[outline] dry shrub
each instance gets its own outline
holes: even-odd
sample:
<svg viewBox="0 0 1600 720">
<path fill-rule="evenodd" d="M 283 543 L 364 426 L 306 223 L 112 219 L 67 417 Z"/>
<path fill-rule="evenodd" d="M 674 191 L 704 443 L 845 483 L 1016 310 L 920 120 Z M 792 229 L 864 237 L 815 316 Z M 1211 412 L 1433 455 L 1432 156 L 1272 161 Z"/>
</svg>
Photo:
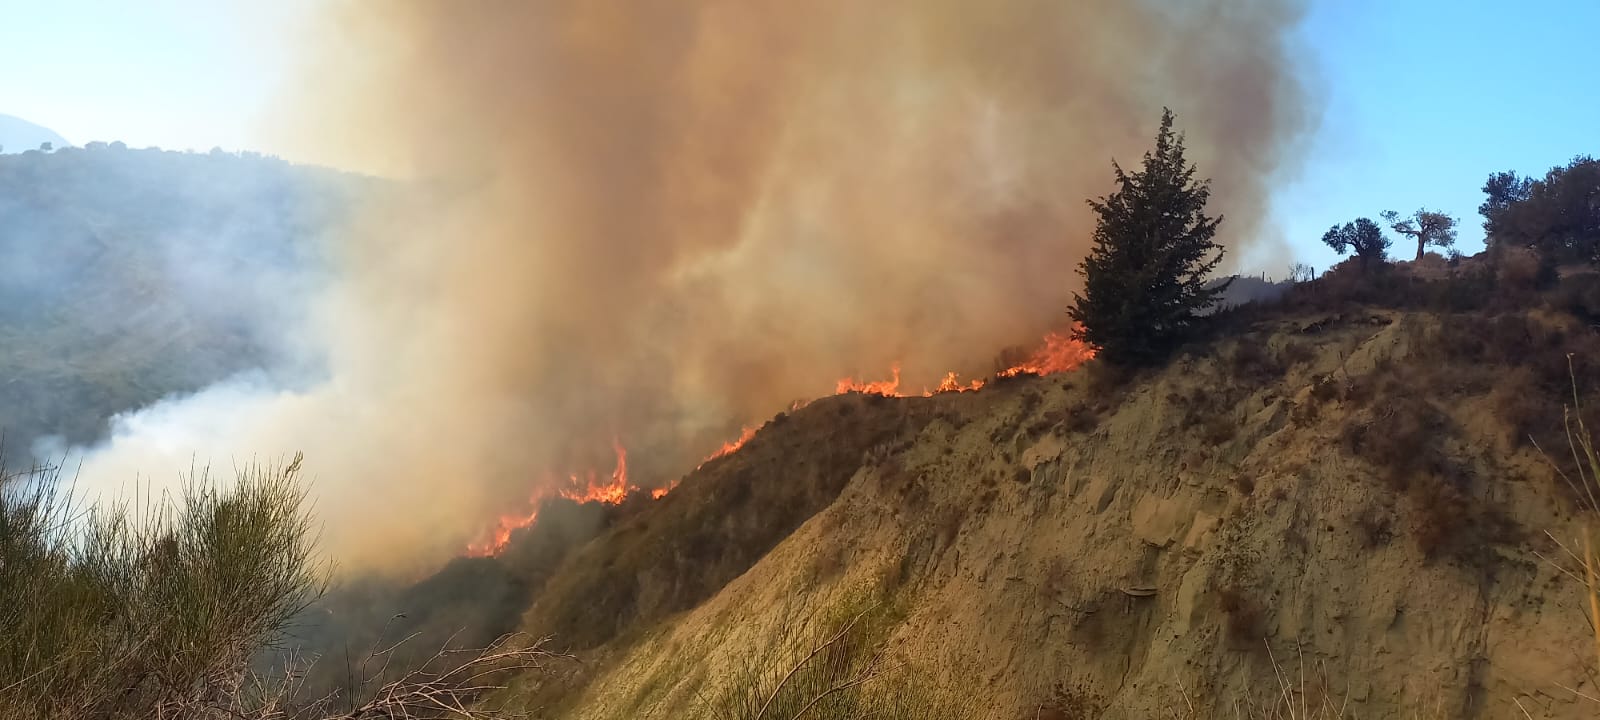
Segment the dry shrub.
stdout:
<svg viewBox="0 0 1600 720">
<path fill-rule="evenodd" d="M 1237 426 L 1232 418 L 1219 414 L 1208 417 L 1200 423 L 1200 440 L 1208 446 L 1213 447 L 1222 445 L 1233 440 L 1237 433 Z"/>
<path fill-rule="evenodd" d="M 1314 402 L 1307 402 L 1294 405 L 1290 412 L 1290 421 L 1296 428 L 1305 428 L 1314 424 L 1320 414 L 1319 406 Z"/>
<path fill-rule="evenodd" d="M 1218 592 L 1219 607 L 1226 616 L 1225 628 L 1227 637 L 1236 647 L 1251 647 L 1263 638 L 1264 610 L 1258 601 L 1237 584 L 1229 584 Z"/>
<path fill-rule="evenodd" d="M 1316 356 L 1316 352 L 1312 343 L 1288 342 L 1279 350 L 1279 357 L 1283 363 L 1290 367 L 1311 362 Z"/>
<path fill-rule="evenodd" d="M 964 507 L 956 505 L 950 505 L 943 508 L 938 515 L 936 523 L 938 534 L 939 547 L 944 548 L 951 547 L 958 536 L 967 518 L 967 512 Z"/>
<path fill-rule="evenodd" d="M 1335 382 L 1331 376 L 1319 375 L 1314 378 L 1310 397 L 1318 403 L 1326 403 L 1337 398 L 1340 390 L 1339 384 Z"/>
<path fill-rule="evenodd" d="M 1042 400 L 1042 396 L 1038 391 L 1030 389 L 1022 393 L 1020 400 L 1018 412 L 1019 416 L 1030 416 L 1038 406 Z"/>
<path fill-rule="evenodd" d="M 1436 251 L 1428 251 L 1419 259 L 1412 260 L 1408 268 L 1414 275 L 1429 279 L 1440 278 L 1448 275 L 1451 269 L 1447 259 Z"/>
<path fill-rule="evenodd" d="M 1097 409 L 1083 402 L 1076 402 L 1067 408 L 1063 426 L 1071 434 L 1086 434 L 1092 432 L 1098 427 L 1100 420 Z"/>
<path fill-rule="evenodd" d="M 1537 383 L 1532 370 L 1523 366 L 1503 371 L 1489 395 L 1489 403 L 1505 427 L 1508 441 L 1515 445 L 1533 442 L 1546 445 L 1542 438 L 1548 438 L 1554 433 L 1559 432 L 1559 425 L 1553 421 L 1548 410 L 1550 402 Z"/>
<path fill-rule="evenodd" d="M 1570 321 L 1546 321 L 1518 312 L 1487 317 L 1464 315 L 1441 317 L 1438 328 L 1426 336 L 1421 346 L 1434 371 L 1422 377 L 1435 392 L 1490 393 L 1497 412 L 1514 440 L 1527 443 L 1530 439 L 1542 447 L 1555 447 L 1565 442 L 1559 422 L 1544 409 L 1561 404 L 1570 394 L 1568 356 L 1572 354 L 1578 376 L 1592 375 L 1600 358 L 1600 336 L 1593 329 Z"/>
<path fill-rule="evenodd" d="M 1495 255 L 1495 271 L 1500 290 L 1504 292 L 1522 294 L 1532 293 L 1537 290 L 1541 280 L 1541 259 L 1536 251 L 1528 248 L 1510 247 L 1497 248 Z"/>
<path fill-rule="evenodd" d="M 1252 495 L 1256 487 L 1254 478 L 1246 474 L 1241 473 L 1233 475 L 1230 479 L 1230 483 L 1241 495 L 1246 496 Z"/>
<path fill-rule="evenodd" d="M 1119 366 L 1096 359 L 1085 364 L 1077 372 L 1084 377 L 1086 387 L 1091 395 L 1109 401 L 1127 388 L 1138 375 L 1133 369 Z"/>
<path fill-rule="evenodd" d="M 1244 337 L 1235 344 L 1227 360 L 1232 377 L 1257 384 L 1281 378 L 1287 369 L 1287 364 L 1280 356 L 1269 351 L 1262 343 L 1252 338 Z"/>
<path fill-rule="evenodd" d="M 1351 520 L 1353 526 L 1358 529 L 1358 537 L 1362 540 L 1364 548 L 1371 549 L 1387 546 L 1393 539 L 1392 521 L 1388 512 L 1375 504 L 1367 506 Z"/>
<path fill-rule="evenodd" d="M 1365 459 L 1375 467 L 1392 488 L 1404 489 L 1416 476 L 1441 472 L 1446 463 L 1438 444 L 1448 429 L 1443 414 L 1425 401 L 1404 395 L 1390 394 L 1385 402 L 1376 407 L 1364 420 L 1352 415 L 1341 431 L 1339 438 L 1345 452 Z"/>
<path fill-rule="evenodd" d="M 1416 516 L 1413 539 L 1424 556 L 1431 559 L 1452 548 L 1465 536 L 1478 515 L 1472 503 L 1463 492 L 1444 482 L 1420 482 L 1413 484 L 1408 494 Z"/>
<path fill-rule="evenodd" d="M 1592 326 L 1600 323 L 1600 277 L 1593 273 L 1582 273 L 1561 278 L 1555 288 L 1550 291 L 1547 298 L 1547 306 L 1554 310 L 1567 313 L 1577 318 L 1585 324 Z"/>
<path fill-rule="evenodd" d="M 1077 684 L 1057 684 L 1052 690 L 1048 699 L 1038 704 L 1031 713 L 1025 716 L 1024 720 L 1098 720 L 1104 711 L 1104 698 L 1085 683 Z"/>
</svg>

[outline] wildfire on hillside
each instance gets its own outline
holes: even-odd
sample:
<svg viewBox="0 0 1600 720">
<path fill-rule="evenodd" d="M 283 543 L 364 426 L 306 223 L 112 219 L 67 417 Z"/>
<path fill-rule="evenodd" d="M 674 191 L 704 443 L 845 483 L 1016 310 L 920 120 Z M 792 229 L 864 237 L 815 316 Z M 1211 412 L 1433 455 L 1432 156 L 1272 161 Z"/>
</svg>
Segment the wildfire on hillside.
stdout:
<svg viewBox="0 0 1600 720">
<path fill-rule="evenodd" d="M 592 470 L 579 474 L 570 474 L 563 483 L 548 477 L 546 482 L 537 484 L 527 501 L 527 512 L 502 515 L 480 539 L 468 545 L 464 554 L 470 557 L 483 557 L 497 555 L 506 548 L 514 531 L 531 526 L 537 519 L 540 507 L 549 497 L 560 497 L 580 503 L 597 502 L 615 505 L 620 503 L 639 488 L 630 483 L 627 472 L 626 451 L 619 441 L 613 440 L 613 447 L 616 454 L 616 464 L 608 479 L 604 479 Z"/>
<path fill-rule="evenodd" d="M 614 505 L 620 504 L 632 494 L 642 490 L 628 480 L 626 450 L 618 440 L 612 440 L 617 462 L 608 478 L 592 470 L 569 475 L 564 482 L 549 481 L 539 484 L 527 501 L 527 512 L 502 515 L 481 539 L 468 545 L 464 554 L 470 557 L 484 557 L 498 555 L 506 548 L 513 532 L 535 524 L 541 504 L 550 497 L 559 497 L 581 503 L 598 502 Z M 1045 375 L 1071 371 L 1094 357 L 1094 348 L 1068 334 L 1052 332 L 1043 337 L 1043 345 L 1021 362 L 995 373 L 997 377 L 1014 377 L 1026 374 Z M 896 397 L 907 397 L 900 390 L 901 364 L 891 363 L 889 380 L 859 381 L 850 376 L 836 381 L 834 394 L 860 393 Z M 952 392 L 971 392 L 983 388 L 986 381 L 975 379 L 963 383 L 955 371 L 947 373 L 935 389 L 921 391 L 923 397 Z M 738 438 L 726 442 L 697 465 L 697 469 L 710 461 L 735 453 L 757 434 L 759 427 L 745 427 Z M 681 477 L 650 491 L 651 499 L 660 499 L 676 488 L 682 481 Z M 805 405 L 806 401 L 796 401 L 789 410 L 797 410 Z"/>
<path fill-rule="evenodd" d="M 1021 362 L 997 372 L 996 377 L 1015 377 L 1026 374 L 1047 375 L 1074 370 L 1094 357 L 1094 347 L 1072 337 L 1069 333 L 1049 332 L 1043 339 L 1043 345 Z M 906 394 L 899 390 L 901 364 L 895 363 L 890 366 L 890 379 L 877 381 L 858 381 L 851 377 L 842 378 L 836 385 L 836 394 L 855 392 L 905 398 Z M 951 370 L 934 390 L 924 389 L 920 394 L 925 397 L 950 392 L 966 392 L 981 389 L 986 381 L 976 379 L 963 383 L 957 373 Z"/>
<path fill-rule="evenodd" d="M 717 451 L 713 453 L 700 463 L 697 468 L 712 460 L 734 453 L 738 450 L 755 435 L 759 427 L 745 427 L 738 438 L 724 443 Z"/>
</svg>

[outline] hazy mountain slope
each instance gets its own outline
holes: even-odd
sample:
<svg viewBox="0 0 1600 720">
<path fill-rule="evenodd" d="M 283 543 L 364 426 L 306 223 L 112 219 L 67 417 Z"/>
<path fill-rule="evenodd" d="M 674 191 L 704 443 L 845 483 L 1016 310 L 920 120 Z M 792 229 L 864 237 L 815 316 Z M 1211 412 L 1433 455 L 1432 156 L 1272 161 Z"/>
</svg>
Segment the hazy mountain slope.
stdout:
<svg viewBox="0 0 1600 720">
<path fill-rule="evenodd" d="M 262 157 L 216 153 L 204 155 L 97 146 L 0 157 L 0 421 L 14 453 L 46 434 L 77 442 L 93 441 L 111 415 L 148 404 L 170 393 L 194 390 L 241 370 L 279 366 L 291 350 L 271 342 L 299 320 L 300 300 L 320 282 L 326 236 L 340 220 L 362 185 L 355 178 Z"/>
<path fill-rule="evenodd" d="M 833 608 L 853 587 L 880 586 L 911 609 L 891 635 L 894 658 L 982 701 L 989 717 L 1155 717 L 1233 717 L 1241 704 L 1270 704 L 1283 695 L 1277 672 L 1306 680 L 1312 704 L 1325 693 L 1356 717 L 1502 717 L 1518 713 L 1517 700 L 1537 717 L 1590 717 L 1593 709 L 1557 684 L 1592 692 L 1583 660 L 1593 654 L 1575 586 L 1540 556 L 1555 552 L 1543 532 L 1572 536 L 1572 497 L 1525 437 L 1552 448 L 1558 440 L 1567 351 L 1579 352 L 1579 380 L 1594 387 L 1600 340 L 1577 318 L 1539 303 L 1458 312 L 1376 309 L 1284 310 L 1124 385 L 1088 372 L 1002 383 L 979 392 L 906 399 L 838 398 L 816 402 L 758 434 L 746 450 L 689 476 L 680 490 L 573 552 L 535 599 L 524 628 L 573 640 L 586 664 L 527 678 L 514 695 L 553 718 L 699 717 L 703 700 L 755 659 L 781 657 L 774 644 Z M 819 488 L 818 480 L 790 463 L 827 447 L 787 436 L 790 427 L 814 427 L 850 404 L 871 401 L 889 432 L 858 455 L 843 492 L 703 603 L 670 602 L 685 568 L 741 551 L 735 531 L 787 506 L 769 500 L 729 513 L 729 498 L 742 487 Z M 1483 302 L 1462 287 L 1419 284 L 1403 291 L 1419 303 Z M 685 535 L 673 515 L 710 518 L 710 528 Z M 609 591 L 622 598 L 591 609 L 554 610 L 599 601 Z"/>
<path fill-rule="evenodd" d="M 52 130 L 11 115 L 0 114 L 0 153 L 19 153 L 40 148 L 43 143 L 50 143 L 56 150 L 71 145 L 67 140 Z"/>
</svg>

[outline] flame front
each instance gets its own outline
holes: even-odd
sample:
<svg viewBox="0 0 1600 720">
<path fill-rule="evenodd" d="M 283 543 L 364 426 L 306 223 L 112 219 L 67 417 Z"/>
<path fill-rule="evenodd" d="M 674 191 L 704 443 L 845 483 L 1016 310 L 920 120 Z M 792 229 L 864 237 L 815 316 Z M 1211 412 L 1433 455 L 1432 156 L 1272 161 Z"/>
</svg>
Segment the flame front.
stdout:
<svg viewBox="0 0 1600 720">
<path fill-rule="evenodd" d="M 701 462 L 700 466 L 702 466 L 707 462 L 733 453 L 738 450 L 756 434 L 758 427 L 745 427 L 737 439 L 723 443 L 721 447 Z"/>
<path fill-rule="evenodd" d="M 615 505 L 623 502 L 631 494 L 641 490 L 628 479 L 626 450 L 618 440 L 612 440 L 617 462 L 607 482 L 594 471 L 570 475 L 564 484 L 548 477 L 528 499 L 529 511 L 501 516 L 481 540 L 467 545 L 466 556 L 477 557 L 497 555 L 507 547 L 514 531 L 531 526 L 537 519 L 540 505 L 550 497 L 557 496 L 580 503 L 597 502 Z M 996 377 L 1014 377 L 1025 374 L 1048 375 L 1073 370 L 1094 357 L 1093 347 L 1064 333 L 1050 332 L 1043 339 L 1043 345 L 1021 363 L 996 373 Z M 891 364 L 889 380 L 859 381 L 850 376 L 836 382 L 835 394 L 858 393 L 905 397 L 900 390 L 901 363 Z M 985 386 L 985 381 L 977 379 L 963 382 L 956 371 L 947 373 L 934 390 L 920 393 L 924 397 L 943 393 L 976 391 Z M 725 442 L 696 467 L 736 452 L 756 435 L 759 427 L 744 427 L 738 438 Z M 681 477 L 669 484 L 649 491 L 652 499 L 660 499 L 676 488 L 682 481 Z M 796 401 L 789 410 L 799 410 L 807 401 Z"/>
<path fill-rule="evenodd" d="M 1047 375 L 1074 370 L 1095 356 L 1094 348 L 1068 333 L 1050 332 L 1043 339 L 1043 344 L 1021 363 L 996 373 L 996 377 L 1014 377 L 1025 374 Z M 840 379 L 836 385 L 836 394 L 855 392 L 893 397 L 906 397 L 899 389 L 901 364 L 897 362 L 890 366 L 891 379 L 872 382 L 858 381 L 851 377 Z M 963 383 L 956 371 L 949 371 L 933 391 L 925 390 L 920 394 L 925 397 L 941 393 L 974 391 L 984 387 L 985 381 L 976 379 Z"/>
<path fill-rule="evenodd" d="M 502 515 L 491 529 L 479 540 L 468 545 L 465 554 L 470 557 L 483 557 L 497 555 L 505 549 L 514 531 L 531 526 L 537 519 L 540 507 L 545 500 L 557 496 L 580 503 L 597 502 L 615 505 L 622 503 L 631 493 L 640 489 L 630 483 L 627 472 L 626 451 L 619 441 L 613 440 L 613 448 L 616 454 L 616 464 L 608 481 L 602 481 L 594 470 L 581 474 L 570 474 L 564 488 L 551 477 L 538 485 L 526 502 L 530 509 L 525 513 Z M 653 497 L 659 497 L 666 492 L 653 493 Z"/>
<path fill-rule="evenodd" d="M 504 515 L 499 518 L 494 528 L 485 534 L 481 540 L 468 544 L 464 554 L 468 557 L 487 557 L 499 554 L 508 545 L 512 531 L 532 525 L 538 517 L 538 508 L 547 495 L 536 492 L 528 501 L 532 509 L 525 515 Z"/>
<path fill-rule="evenodd" d="M 843 394 L 851 392 L 858 392 L 866 394 L 875 394 L 894 397 L 900 396 L 898 389 L 900 382 L 900 364 L 896 363 L 891 366 L 891 379 L 882 381 L 868 382 L 859 382 L 850 377 L 843 378 L 837 382 L 835 394 Z"/>
<path fill-rule="evenodd" d="M 1093 347 L 1068 335 L 1055 332 L 1051 332 L 1044 337 L 1044 346 L 1038 349 L 1029 359 L 1018 365 L 1003 371 L 998 375 L 1006 377 L 1013 377 L 1024 373 L 1046 375 L 1073 370 L 1092 359 L 1095 354 Z"/>
<path fill-rule="evenodd" d="M 976 391 L 984 386 L 984 381 L 975 379 L 964 385 L 960 382 L 958 373 L 950 370 L 935 390 L 931 392 L 925 392 L 924 396 L 928 396 L 936 393 Z"/>
</svg>

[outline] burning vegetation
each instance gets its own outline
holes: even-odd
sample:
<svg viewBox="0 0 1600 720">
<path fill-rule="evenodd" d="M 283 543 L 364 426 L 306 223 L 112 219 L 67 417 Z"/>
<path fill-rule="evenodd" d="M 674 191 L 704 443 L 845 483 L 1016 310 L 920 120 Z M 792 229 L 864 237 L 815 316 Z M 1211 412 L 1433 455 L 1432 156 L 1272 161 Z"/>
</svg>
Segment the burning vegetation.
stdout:
<svg viewBox="0 0 1600 720">
<path fill-rule="evenodd" d="M 629 480 L 627 466 L 627 451 L 618 439 L 612 443 L 616 458 L 615 468 L 608 475 L 592 469 L 559 477 L 547 473 L 534 487 L 526 502 L 526 510 L 502 515 L 476 540 L 467 545 L 463 555 L 470 557 L 496 556 L 506 550 L 514 532 L 530 527 L 537 521 L 542 503 L 556 497 L 582 503 L 591 501 L 616 506 L 643 489 Z M 1010 378 L 1025 375 L 1047 375 L 1074 370 L 1094 357 L 1094 348 L 1069 334 L 1052 331 L 1046 335 L 1038 348 L 1023 359 L 996 372 L 996 378 Z M 901 367 L 897 362 L 890 367 L 890 380 L 860 381 L 847 377 L 836 382 L 834 394 L 858 393 L 888 397 L 907 397 L 900 389 Z M 919 392 L 924 398 L 943 393 L 976 391 L 984 387 L 985 380 L 975 379 L 963 383 L 956 371 L 949 371 L 934 389 Z M 757 434 L 759 427 L 745 427 L 737 438 L 725 442 L 697 465 L 697 469 L 706 463 L 735 453 Z M 679 476 L 667 484 L 648 490 L 652 499 L 662 499 L 683 481 Z M 804 406 L 807 401 L 799 401 L 789 407 L 791 411 Z"/>
</svg>

